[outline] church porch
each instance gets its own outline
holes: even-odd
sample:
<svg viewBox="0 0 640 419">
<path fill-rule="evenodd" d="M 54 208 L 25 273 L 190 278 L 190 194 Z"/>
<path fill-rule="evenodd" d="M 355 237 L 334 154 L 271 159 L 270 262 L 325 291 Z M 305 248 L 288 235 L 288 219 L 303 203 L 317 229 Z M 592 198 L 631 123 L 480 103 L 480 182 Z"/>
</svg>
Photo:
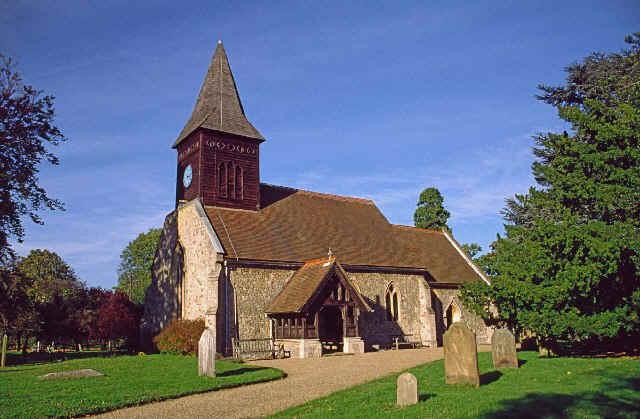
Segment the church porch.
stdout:
<svg viewBox="0 0 640 419">
<path fill-rule="evenodd" d="M 358 328 L 360 313 L 372 311 L 358 291 L 348 279 L 346 274 L 333 257 L 329 258 L 308 262 L 294 274 L 282 291 L 275 297 L 270 306 L 268 314 L 272 327 L 272 337 L 276 342 L 284 345 L 285 349 L 290 352 L 292 357 L 301 358 L 319 357 L 330 352 L 363 353 L 365 345 Z"/>
</svg>

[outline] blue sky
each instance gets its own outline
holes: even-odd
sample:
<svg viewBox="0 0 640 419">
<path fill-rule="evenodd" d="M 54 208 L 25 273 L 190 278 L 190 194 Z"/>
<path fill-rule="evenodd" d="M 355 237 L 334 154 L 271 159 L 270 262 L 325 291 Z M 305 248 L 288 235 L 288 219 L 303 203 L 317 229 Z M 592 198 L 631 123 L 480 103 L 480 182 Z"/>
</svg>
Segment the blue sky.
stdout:
<svg viewBox="0 0 640 419">
<path fill-rule="evenodd" d="M 417 196 L 422 188 L 435 185 L 443 192 L 455 237 L 461 242 L 478 242 L 485 248 L 503 228 L 499 212 L 506 197 L 525 190 L 531 183 L 531 134 L 564 127 L 552 108 L 534 100 L 538 83 L 557 84 L 563 81 L 563 67 L 595 50 L 619 50 L 625 34 L 640 30 L 640 5 L 637 1 L 487 2 L 264 2 L 15 2 L 0 3 L 0 52 L 15 58 L 25 81 L 56 96 L 57 121 L 69 141 L 56 150 L 62 159 L 59 167 L 42 166 L 41 181 L 51 195 L 66 202 L 66 212 L 44 214 L 44 227 L 27 222 L 26 241 L 17 247 L 23 255 L 33 248 L 47 248 L 59 253 L 90 286 L 114 287 L 120 250 L 140 232 L 161 225 L 165 214 L 174 207 L 176 154 L 170 147 L 190 113 L 217 40 L 223 39 L 247 115 L 267 139 L 261 148 L 261 181 L 324 192 L 373 198 L 392 223 L 411 224 Z"/>
</svg>

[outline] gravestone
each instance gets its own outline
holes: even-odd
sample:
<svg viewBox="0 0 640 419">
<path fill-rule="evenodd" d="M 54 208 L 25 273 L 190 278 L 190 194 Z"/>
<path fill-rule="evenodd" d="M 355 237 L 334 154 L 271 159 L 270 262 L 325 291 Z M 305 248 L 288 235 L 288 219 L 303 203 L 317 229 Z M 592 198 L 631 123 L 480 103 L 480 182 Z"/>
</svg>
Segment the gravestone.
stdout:
<svg viewBox="0 0 640 419">
<path fill-rule="evenodd" d="M 480 385 L 477 352 L 476 339 L 475 334 L 467 326 L 460 322 L 456 322 L 446 331 L 443 337 L 444 345 L 445 381 L 448 384 L 469 384 L 476 387 Z"/>
<path fill-rule="evenodd" d="M 200 338 L 198 346 L 198 374 L 201 376 L 215 377 L 215 360 L 216 348 L 215 335 L 210 328 L 205 328 Z"/>
<path fill-rule="evenodd" d="M 105 375 L 98 371 L 91 369 L 81 369 L 79 370 L 74 370 L 59 372 L 50 373 L 42 375 L 38 377 L 41 380 L 70 379 L 73 378 L 96 377 Z"/>
<path fill-rule="evenodd" d="M 518 368 L 518 362 L 514 335 L 507 329 L 496 329 L 491 339 L 492 349 L 492 357 L 494 368 Z"/>
<path fill-rule="evenodd" d="M 397 380 L 397 405 L 401 407 L 416 404 L 418 401 L 418 392 L 417 381 L 416 377 L 412 374 L 407 372 L 400 375 Z"/>
</svg>

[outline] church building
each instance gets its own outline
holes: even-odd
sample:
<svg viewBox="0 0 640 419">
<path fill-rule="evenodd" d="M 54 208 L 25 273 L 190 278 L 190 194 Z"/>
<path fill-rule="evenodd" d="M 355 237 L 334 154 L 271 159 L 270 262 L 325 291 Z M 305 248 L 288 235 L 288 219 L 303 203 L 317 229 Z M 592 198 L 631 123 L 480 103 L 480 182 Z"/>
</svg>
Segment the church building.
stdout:
<svg viewBox="0 0 640 419">
<path fill-rule="evenodd" d="M 173 145 L 177 152 L 176 208 L 166 217 L 152 270 L 152 283 L 147 292 L 141 334 L 147 342 L 174 319 L 204 319 L 206 326 L 215 332 L 217 351 L 226 355 L 231 353 L 233 340 L 272 339 L 282 344 L 293 357 L 317 357 L 331 350 L 356 353 L 388 347 L 399 339 L 431 347 L 441 345 L 443 332 L 454 322 L 463 321 L 474 330 L 479 342 L 488 343 L 492 331 L 461 305 L 458 296 L 460 284 L 471 281 L 489 281 L 448 232 L 391 224 L 372 200 L 302 190 L 260 182 L 260 147 L 269 145 L 245 114 L 223 44 L 219 42 L 212 59 L 191 116 Z"/>
</svg>

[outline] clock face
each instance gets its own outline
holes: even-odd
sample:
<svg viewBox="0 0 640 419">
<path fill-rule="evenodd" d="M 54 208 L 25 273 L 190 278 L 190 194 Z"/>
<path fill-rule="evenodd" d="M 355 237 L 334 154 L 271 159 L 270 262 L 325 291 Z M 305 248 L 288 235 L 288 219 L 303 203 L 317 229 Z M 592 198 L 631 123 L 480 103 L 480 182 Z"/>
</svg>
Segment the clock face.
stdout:
<svg viewBox="0 0 640 419">
<path fill-rule="evenodd" d="M 185 169 L 183 175 L 183 184 L 185 188 L 189 188 L 191 184 L 192 180 L 192 169 L 191 165 L 188 165 Z"/>
</svg>

